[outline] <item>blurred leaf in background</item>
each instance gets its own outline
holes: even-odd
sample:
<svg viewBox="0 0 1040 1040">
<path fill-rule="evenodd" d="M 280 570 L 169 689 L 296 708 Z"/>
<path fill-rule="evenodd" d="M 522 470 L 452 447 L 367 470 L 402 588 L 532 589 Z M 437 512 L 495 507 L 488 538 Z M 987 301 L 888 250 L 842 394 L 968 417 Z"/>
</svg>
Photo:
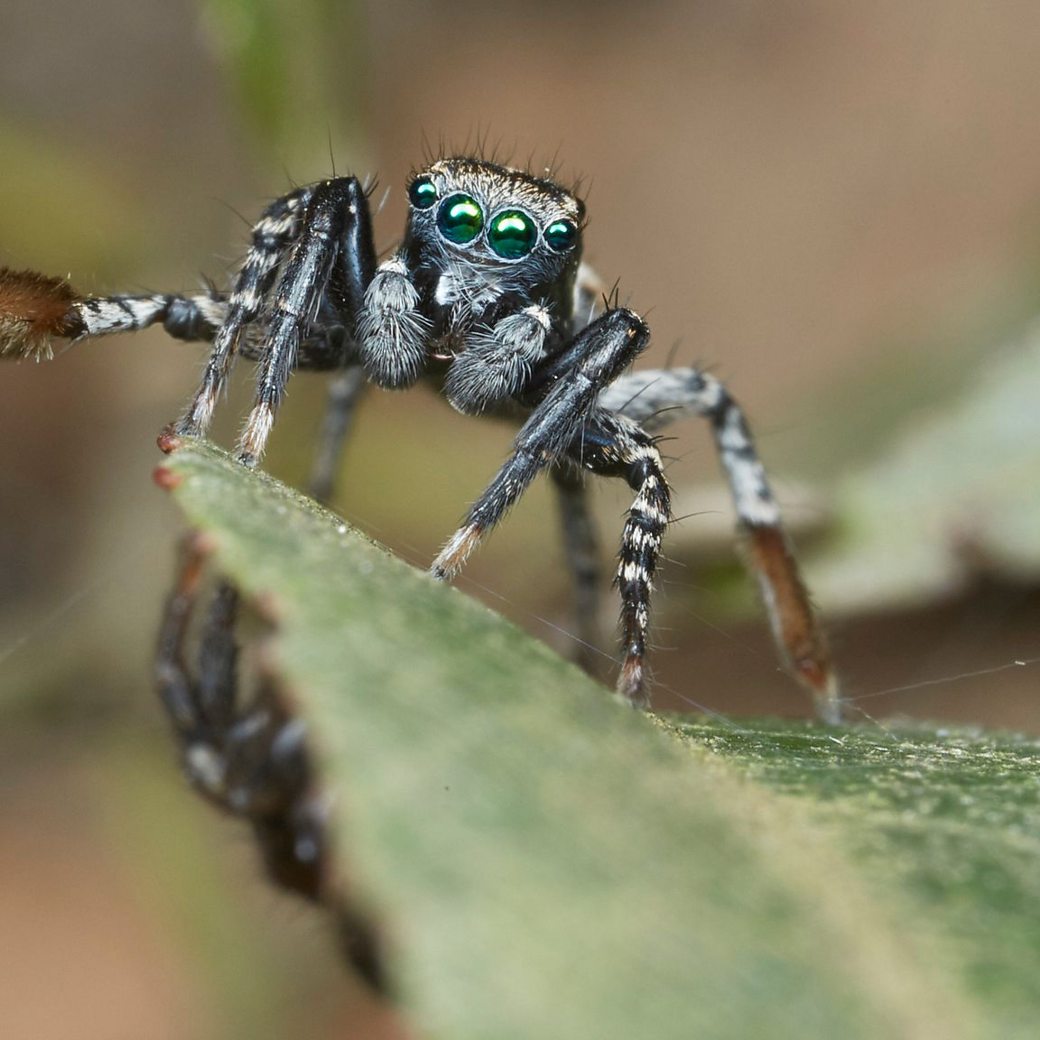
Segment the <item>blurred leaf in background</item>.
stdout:
<svg viewBox="0 0 1040 1040">
<path fill-rule="evenodd" d="M 876 461 L 836 482 L 833 506 L 838 535 L 810 571 L 810 584 L 829 611 L 842 612 L 913 608 L 960 594 L 985 575 L 1017 585 L 1040 580 L 1040 335 L 1040 325 L 1033 324 L 1023 335 L 994 349 L 962 376 L 967 384 L 953 400 L 909 418 L 894 443 Z"/>
<path fill-rule="evenodd" d="M 228 81 L 259 160 L 270 170 L 272 157 L 286 164 L 295 176 L 298 169 L 318 169 L 328 173 L 330 147 L 356 161 L 364 150 L 365 95 L 369 82 L 365 24 L 362 4 L 347 0 L 199 0 L 207 40 Z"/>
</svg>

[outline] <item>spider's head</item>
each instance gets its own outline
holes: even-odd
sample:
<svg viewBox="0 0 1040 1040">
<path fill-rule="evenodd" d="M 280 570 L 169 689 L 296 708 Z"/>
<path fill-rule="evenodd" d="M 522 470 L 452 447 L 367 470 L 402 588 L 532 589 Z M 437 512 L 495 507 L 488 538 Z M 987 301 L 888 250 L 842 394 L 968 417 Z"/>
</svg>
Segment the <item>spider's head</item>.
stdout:
<svg viewBox="0 0 1040 1040">
<path fill-rule="evenodd" d="M 417 267 L 432 275 L 438 303 L 452 303 L 465 299 L 484 307 L 505 293 L 531 293 L 572 280 L 580 258 L 584 203 L 552 181 L 478 159 L 459 157 L 438 160 L 414 175 L 409 188 L 410 211 L 407 240 Z"/>
</svg>

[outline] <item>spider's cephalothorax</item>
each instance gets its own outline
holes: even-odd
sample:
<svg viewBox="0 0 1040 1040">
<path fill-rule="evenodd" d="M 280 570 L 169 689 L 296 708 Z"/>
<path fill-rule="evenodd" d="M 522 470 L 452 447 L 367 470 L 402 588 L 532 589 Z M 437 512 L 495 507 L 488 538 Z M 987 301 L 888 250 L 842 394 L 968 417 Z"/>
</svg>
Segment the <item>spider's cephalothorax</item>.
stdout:
<svg viewBox="0 0 1040 1040">
<path fill-rule="evenodd" d="M 836 717 L 839 697 L 825 648 L 742 413 L 722 383 L 695 368 L 621 375 L 648 343 L 649 329 L 634 312 L 601 299 L 600 285 L 580 260 L 584 204 L 551 180 L 475 158 L 455 157 L 433 162 L 413 176 L 408 190 L 410 210 L 405 237 L 390 256 L 377 266 L 367 194 L 356 177 L 338 177 L 294 190 L 270 204 L 253 227 L 251 247 L 229 293 L 79 297 L 65 283 L 28 272 L 0 270 L 0 353 L 43 357 L 53 336 L 79 339 L 161 323 L 172 336 L 214 344 L 200 386 L 173 432 L 185 435 L 205 434 L 236 354 L 258 362 L 257 396 L 239 441 L 239 458 L 249 465 L 260 459 L 291 373 L 296 369 L 339 370 L 319 457 L 317 487 L 326 494 L 353 404 L 366 381 L 397 390 L 428 377 L 460 412 L 509 414 L 523 421 L 511 453 L 432 565 L 435 576 L 448 579 L 543 469 L 550 471 L 560 495 L 566 544 L 579 602 L 578 633 L 586 643 L 594 642 L 598 571 L 581 472 L 621 477 L 636 494 L 624 525 L 616 583 L 620 595 L 623 659 L 618 689 L 634 703 L 646 697 L 645 658 L 651 587 L 670 510 L 670 493 L 653 433 L 668 421 L 686 414 L 709 420 L 776 638 L 796 675 L 811 689 L 825 717 Z"/>
</svg>

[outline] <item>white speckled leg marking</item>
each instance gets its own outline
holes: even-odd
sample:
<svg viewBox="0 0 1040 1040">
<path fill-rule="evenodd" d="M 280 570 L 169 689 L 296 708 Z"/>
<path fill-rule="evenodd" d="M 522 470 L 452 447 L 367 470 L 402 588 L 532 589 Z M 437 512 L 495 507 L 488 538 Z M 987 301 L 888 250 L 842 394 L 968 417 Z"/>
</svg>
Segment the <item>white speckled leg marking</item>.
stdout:
<svg viewBox="0 0 1040 1040">
<path fill-rule="evenodd" d="M 657 430 L 678 418 L 695 414 L 710 421 L 721 464 L 728 480 L 738 519 L 749 538 L 748 564 L 756 578 L 775 638 L 792 671 L 814 696 L 821 718 L 835 722 L 840 714 L 840 694 L 824 636 L 813 610 L 781 520 L 781 514 L 741 410 L 720 381 L 693 368 L 632 373 L 617 380 L 598 397 L 600 406 L 638 421 L 644 429 Z"/>
</svg>

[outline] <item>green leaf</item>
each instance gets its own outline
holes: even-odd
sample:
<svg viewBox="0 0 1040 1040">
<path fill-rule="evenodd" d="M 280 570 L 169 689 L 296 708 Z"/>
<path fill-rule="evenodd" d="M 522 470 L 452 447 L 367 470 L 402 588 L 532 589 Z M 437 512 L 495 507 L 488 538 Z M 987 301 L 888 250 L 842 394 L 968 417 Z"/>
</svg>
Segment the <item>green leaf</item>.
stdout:
<svg viewBox="0 0 1040 1040">
<path fill-rule="evenodd" d="M 683 723 L 679 731 L 700 746 L 706 744 L 757 782 L 800 799 L 858 865 L 878 895 L 903 901 L 907 920 L 935 931 L 936 956 L 943 958 L 958 987 L 985 1002 L 991 1036 L 1036 1036 L 1040 965 L 1040 744 L 1030 739 L 959 733 L 931 733 L 922 728 L 887 731 L 874 727 L 839 735 L 807 729 L 804 725 L 771 722 L 766 726 L 746 722 L 728 732 L 700 723 Z"/>
<path fill-rule="evenodd" d="M 179 482 L 174 493 L 192 524 L 215 536 L 218 566 L 279 618 L 277 658 L 310 733 L 338 813 L 337 848 L 352 891 L 385 926 L 404 1007 L 421 1035 L 455 1040 L 545 1038 L 943 1037 L 1006 1036 L 1038 1008 L 1022 981 L 1038 967 L 1035 886 L 1024 867 L 1038 834 L 1032 746 L 931 738 L 893 740 L 883 733 L 702 724 L 682 734 L 617 702 L 607 692 L 486 608 L 397 560 L 328 513 L 265 475 L 247 471 L 210 446 L 189 441 L 166 463 Z M 937 786 L 938 812 L 927 780 L 943 777 L 956 788 L 958 769 L 974 796 L 986 791 L 982 814 Z M 1019 887 L 986 888 L 1017 841 L 1020 857 L 1006 862 Z M 990 869 L 965 877 L 962 863 L 982 863 L 991 844 Z M 1001 777 L 1011 777 L 1009 807 L 1001 810 Z"/>
</svg>

